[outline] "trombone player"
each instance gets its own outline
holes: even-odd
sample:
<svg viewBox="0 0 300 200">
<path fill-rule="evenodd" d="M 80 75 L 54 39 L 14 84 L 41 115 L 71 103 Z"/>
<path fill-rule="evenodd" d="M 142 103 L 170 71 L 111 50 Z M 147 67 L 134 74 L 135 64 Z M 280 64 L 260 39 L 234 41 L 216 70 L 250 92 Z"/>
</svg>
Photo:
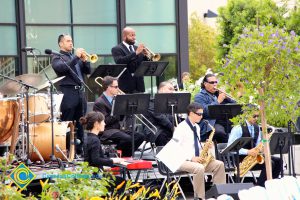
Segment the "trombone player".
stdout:
<svg viewBox="0 0 300 200">
<path fill-rule="evenodd" d="M 64 94 L 61 105 L 61 110 L 62 114 L 61 119 L 63 121 L 76 121 L 77 133 L 77 139 L 81 140 L 81 144 L 76 145 L 76 154 L 82 154 L 83 134 L 83 128 L 79 122 L 80 117 L 84 116 L 86 111 L 87 104 L 84 89 L 83 83 L 85 74 L 90 74 L 91 72 L 90 61 L 89 63 L 87 59 L 86 52 L 81 48 L 77 48 L 74 55 L 72 53 L 73 47 L 73 43 L 71 35 L 66 34 L 61 34 L 58 38 L 58 43 L 60 50 L 61 55 L 52 55 L 51 63 L 54 70 L 58 77 L 65 76 L 65 78 L 60 81 L 60 91 Z"/>
<path fill-rule="evenodd" d="M 135 30 L 129 27 L 125 27 L 122 32 L 122 42 L 116 46 L 111 49 L 112 55 L 116 64 L 126 64 L 128 69 L 123 72 L 119 79 L 120 89 L 125 93 L 132 93 L 145 92 L 144 80 L 143 77 L 134 77 L 133 75 L 136 70 L 143 61 L 149 60 L 146 55 L 146 49 L 143 44 L 135 45 L 136 35 Z"/>
</svg>

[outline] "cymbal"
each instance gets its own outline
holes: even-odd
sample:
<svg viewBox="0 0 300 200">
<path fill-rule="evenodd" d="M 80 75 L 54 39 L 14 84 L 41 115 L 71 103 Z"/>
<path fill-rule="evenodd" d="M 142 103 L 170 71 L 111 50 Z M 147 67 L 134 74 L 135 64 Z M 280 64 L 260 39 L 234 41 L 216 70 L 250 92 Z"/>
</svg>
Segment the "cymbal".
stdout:
<svg viewBox="0 0 300 200">
<path fill-rule="evenodd" d="M 46 82 L 36 88 L 38 88 L 38 91 L 48 87 L 50 87 L 50 85 L 48 81 Z M 60 77 L 59 77 L 55 79 L 51 80 L 53 84 L 63 79 L 64 78 L 66 77 L 64 76 Z"/>
<path fill-rule="evenodd" d="M 14 81 L 11 80 L 7 80 L 0 88 L 0 92 L 7 95 L 13 95 L 19 93 L 21 90 L 22 85 Z M 39 74 L 25 74 L 17 76 L 14 79 L 22 81 L 24 83 L 35 87 L 41 83 L 43 79 L 41 75 Z"/>
</svg>

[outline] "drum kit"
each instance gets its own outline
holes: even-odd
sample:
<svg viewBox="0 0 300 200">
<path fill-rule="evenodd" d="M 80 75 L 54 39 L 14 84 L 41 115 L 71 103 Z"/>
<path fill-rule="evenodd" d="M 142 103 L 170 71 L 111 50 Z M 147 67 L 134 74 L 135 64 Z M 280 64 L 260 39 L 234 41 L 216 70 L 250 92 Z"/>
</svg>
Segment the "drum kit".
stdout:
<svg viewBox="0 0 300 200">
<path fill-rule="evenodd" d="M 10 145 L 10 153 L 15 154 L 16 158 L 26 161 L 40 161 L 42 162 L 52 160 L 52 155 L 55 158 L 59 158 L 62 160 L 72 161 L 74 157 L 74 142 L 70 142 L 70 151 L 67 153 L 66 144 L 66 135 L 69 130 L 70 132 L 70 139 L 74 139 L 74 126 L 72 122 L 60 122 L 60 105 L 64 94 L 52 94 L 49 89 L 51 85 L 49 82 L 43 83 L 43 79 L 41 75 L 37 74 L 23 74 L 7 81 L 0 87 L 0 93 L 10 97 L 0 98 L 0 144 L 6 144 Z M 60 77 L 50 81 L 54 84 L 65 77 Z M 34 89 L 35 93 L 29 93 L 29 87 Z M 41 90 L 45 89 L 48 88 L 48 93 L 42 93 Z M 53 149 L 54 145 L 56 150 L 54 153 Z M 51 102 L 51 94 L 53 100 Z M 51 109 L 53 112 L 51 115 Z"/>
</svg>

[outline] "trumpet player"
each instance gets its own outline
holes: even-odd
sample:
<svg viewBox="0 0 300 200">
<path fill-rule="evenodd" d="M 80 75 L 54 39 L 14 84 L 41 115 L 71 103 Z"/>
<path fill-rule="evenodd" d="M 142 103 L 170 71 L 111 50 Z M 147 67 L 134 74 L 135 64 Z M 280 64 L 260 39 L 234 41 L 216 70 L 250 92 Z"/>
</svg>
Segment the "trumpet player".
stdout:
<svg viewBox="0 0 300 200">
<path fill-rule="evenodd" d="M 53 54 L 51 63 L 54 70 L 58 77 L 65 76 L 65 78 L 60 81 L 60 91 L 64 94 L 63 99 L 61 105 L 61 110 L 62 114 L 61 119 L 63 121 L 76 121 L 76 127 L 78 128 L 77 135 L 77 139 L 81 140 L 81 143 L 77 145 L 76 150 L 76 154 L 82 154 L 83 134 L 83 129 L 80 123 L 78 123 L 80 118 L 85 115 L 87 104 L 85 96 L 83 83 L 85 74 L 90 74 L 91 70 L 90 63 L 86 59 L 84 55 L 85 51 L 81 48 L 77 48 L 74 55 L 72 54 L 73 46 L 73 42 L 71 36 L 67 34 L 61 34 L 58 38 L 58 43 L 60 50 L 61 55 Z"/>
<path fill-rule="evenodd" d="M 149 59 L 145 56 L 145 47 L 143 44 L 135 45 L 136 35 L 135 30 L 129 27 L 125 27 L 122 32 L 122 42 L 116 46 L 111 49 L 112 55 L 116 64 L 126 64 L 128 68 L 124 72 L 119 78 L 120 88 L 123 92 L 128 93 L 136 93 L 145 91 L 144 81 L 143 77 L 136 77 L 133 75 L 136 70 L 142 62 Z"/>
<path fill-rule="evenodd" d="M 104 91 L 96 101 L 93 107 L 93 111 L 101 112 L 105 117 L 105 125 L 106 123 L 105 129 L 100 139 L 103 141 L 111 140 L 115 144 L 117 149 L 122 150 L 122 156 L 127 157 L 132 156 L 132 132 L 125 131 L 120 130 L 120 116 L 111 116 L 112 107 L 113 99 L 119 92 L 119 86 L 117 78 L 109 76 L 105 76 L 103 80 L 102 84 Z M 135 151 L 141 145 L 144 140 L 144 136 L 141 134 L 136 132 L 134 136 L 134 143 Z"/>
<path fill-rule="evenodd" d="M 261 140 L 262 134 L 259 127 L 257 123 L 259 116 L 259 112 L 257 111 L 253 111 L 248 117 L 248 118 L 243 124 L 239 125 L 233 127 L 229 136 L 228 145 L 228 146 L 234 142 L 236 140 L 242 137 L 250 137 L 254 138 L 252 143 L 248 143 L 244 148 L 240 149 L 239 153 L 240 157 L 240 161 L 243 162 L 243 160 L 247 155 L 252 156 L 256 156 L 261 153 L 259 149 L 255 148 L 261 143 Z M 260 176 L 257 180 L 257 184 L 264 187 L 264 184 L 267 179 L 265 165 L 264 163 L 259 164 L 258 162 L 251 170 L 261 170 Z M 272 169 L 272 174 L 273 178 L 278 178 L 279 175 L 281 170 L 281 163 L 280 158 L 272 156 L 271 155 Z"/>
<path fill-rule="evenodd" d="M 195 97 L 195 102 L 197 102 L 201 104 L 204 109 L 203 119 L 205 119 L 209 121 L 210 125 L 212 125 L 215 129 L 215 131 L 214 140 L 218 142 L 219 143 L 227 143 L 228 139 L 228 136 L 229 132 L 227 133 L 225 129 L 226 125 L 228 124 L 232 124 L 228 121 L 224 120 L 219 120 L 211 118 L 208 111 L 208 106 L 211 105 L 216 105 L 230 103 L 236 103 L 233 99 L 227 98 L 225 93 L 221 92 L 217 89 L 218 83 L 217 77 L 213 74 L 207 74 L 203 79 L 203 80 L 201 84 L 201 90 Z M 209 134 L 210 130 L 211 131 L 209 127 L 208 127 L 203 123 L 201 123 L 201 139 L 206 139 Z"/>
</svg>

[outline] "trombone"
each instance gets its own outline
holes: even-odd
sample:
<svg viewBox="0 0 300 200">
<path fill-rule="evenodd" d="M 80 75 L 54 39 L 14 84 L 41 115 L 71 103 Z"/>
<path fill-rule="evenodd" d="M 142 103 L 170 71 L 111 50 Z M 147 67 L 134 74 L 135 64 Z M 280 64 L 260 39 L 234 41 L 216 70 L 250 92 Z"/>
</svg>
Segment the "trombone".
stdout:
<svg viewBox="0 0 300 200">
<path fill-rule="evenodd" d="M 97 62 L 98 58 L 99 57 L 95 54 L 88 54 L 88 53 L 84 51 L 84 56 L 83 54 L 82 59 L 86 59 L 86 57 L 88 61 L 92 63 L 93 63 Z M 74 51 L 75 50 L 77 49 L 73 47 Z"/>
<path fill-rule="evenodd" d="M 145 47 L 144 48 L 145 53 L 146 51 L 146 56 L 149 60 L 154 61 L 159 61 L 161 59 L 161 55 L 160 54 L 156 54 L 152 52 L 149 48 Z"/>
<path fill-rule="evenodd" d="M 133 115 L 144 125 L 155 135 L 156 135 L 157 131 L 157 129 L 154 124 L 150 123 L 152 122 L 148 120 L 144 115 L 140 114 L 140 118 L 137 114 Z M 95 81 L 100 87 L 104 87 L 102 85 L 98 80 L 99 79 L 103 80 L 103 78 L 101 77 L 97 77 L 96 76 Z M 124 94 L 125 94 L 122 90 L 118 88 L 119 94 L 123 95 Z"/>
</svg>

